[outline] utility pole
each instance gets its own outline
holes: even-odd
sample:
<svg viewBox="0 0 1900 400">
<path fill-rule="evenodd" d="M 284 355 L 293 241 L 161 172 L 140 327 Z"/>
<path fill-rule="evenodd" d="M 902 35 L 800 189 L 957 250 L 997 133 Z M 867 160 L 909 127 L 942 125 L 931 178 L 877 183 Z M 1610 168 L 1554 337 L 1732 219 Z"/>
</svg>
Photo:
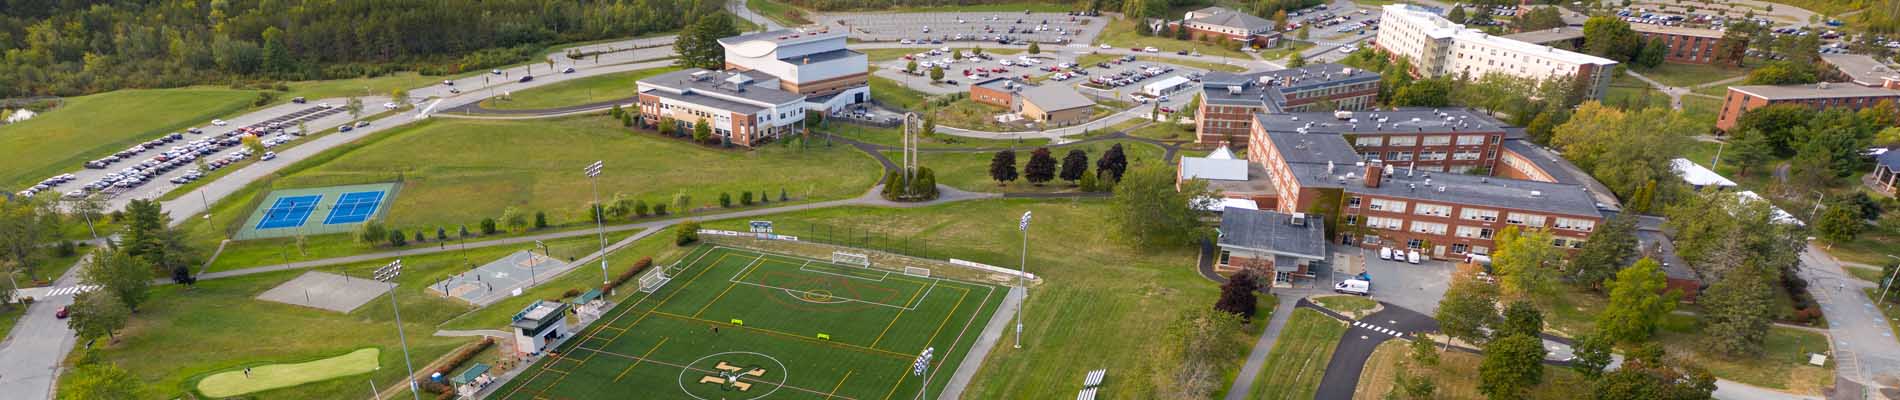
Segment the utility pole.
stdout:
<svg viewBox="0 0 1900 400">
<path fill-rule="evenodd" d="M 1892 285 L 1897 275 L 1900 275 L 1900 267 L 1896 267 L 1895 272 L 1888 277 L 1883 284 L 1881 294 L 1877 300 L 1878 302 L 1883 303 L 1883 307 L 1886 307 L 1890 308 L 1890 305 L 1884 305 L 1888 291 L 1892 288 Z M 1887 253 L 1888 257 L 1900 259 L 1900 256 L 1895 256 Z"/>
<path fill-rule="evenodd" d="M 601 172 L 603 165 L 602 161 L 597 160 L 584 169 L 584 172 L 589 179 L 593 189 L 594 207 L 594 212 L 599 232 L 600 248 L 600 264 L 603 277 L 603 288 L 611 282 L 608 274 L 608 263 L 605 251 L 607 243 L 604 236 L 604 204 L 599 203 L 597 177 Z"/>
<path fill-rule="evenodd" d="M 1027 210 L 1022 216 L 1019 225 L 1019 229 L 1022 233 L 1022 253 L 1018 271 L 1019 281 L 1019 286 L 1023 291 L 1024 296 L 1023 303 L 1017 307 L 1016 320 L 1016 335 L 1014 348 L 1021 349 L 1021 336 L 1024 326 L 1022 313 L 1026 305 L 1028 290 L 1026 284 L 1026 278 L 1027 274 L 1026 267 L 1027 243 L 1028 231 L 1032 213 Z"/>
</svg>

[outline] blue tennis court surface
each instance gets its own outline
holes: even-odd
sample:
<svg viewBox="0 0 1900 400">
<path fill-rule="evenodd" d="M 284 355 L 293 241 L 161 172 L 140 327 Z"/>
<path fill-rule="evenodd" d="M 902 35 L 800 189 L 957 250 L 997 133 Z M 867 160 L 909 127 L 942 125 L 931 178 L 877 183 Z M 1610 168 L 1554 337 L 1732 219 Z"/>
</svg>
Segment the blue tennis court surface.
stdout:
<svg viewBox="0 0 1900 400">
<path fill-rule="evenodd" d="M 384 191 L 347 192 L 340 196 L 323 223 L 327 225 L 334 224 L 346 224 L 362 222 L 374 215 L 380 205 L 384 195 Z"/>
<path fill-rule="evenodd" d="M 268 229 L 289 228 L 302 226 L 314 209 L 316 204 L 322 199 L 322 195 L 308 195 L 304 196 L 279 197 L 266 212 L 261 221 L 256 226 L 256 230 Z"/>
</svg>

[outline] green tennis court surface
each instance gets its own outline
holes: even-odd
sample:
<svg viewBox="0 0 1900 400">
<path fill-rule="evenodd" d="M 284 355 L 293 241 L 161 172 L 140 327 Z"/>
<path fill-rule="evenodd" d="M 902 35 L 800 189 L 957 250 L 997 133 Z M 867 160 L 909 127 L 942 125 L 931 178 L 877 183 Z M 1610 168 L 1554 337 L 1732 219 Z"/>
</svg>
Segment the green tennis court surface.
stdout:
<svg viewBox="0 0 1900 400">
<path fill-rule="evenodd" d="M 704 246 L 694 249 L 672 271 L 670 283 L 649 294 L 636 295 L 560 347 L 559 354 L 542 359 L 496 392 L 492 398 L 507 399 L 860 399 L 913 399 L 923 389 L 925 377 L 914 374 L 913 366 L 920 352 L 931 347 L 928 399 L 939 393 L 1007 292 L 1005 288 L 728 247 Z"/>
<path fill-rule="evenodd" d="M 362 223 L 382 214 L 397 185 L 393 183 L 368 184 L 272 190 L 254 210 L 244 226 L 235 233 L 233 239 L 240 240 L 327 234 L 349 232 Z"/>
</svg>

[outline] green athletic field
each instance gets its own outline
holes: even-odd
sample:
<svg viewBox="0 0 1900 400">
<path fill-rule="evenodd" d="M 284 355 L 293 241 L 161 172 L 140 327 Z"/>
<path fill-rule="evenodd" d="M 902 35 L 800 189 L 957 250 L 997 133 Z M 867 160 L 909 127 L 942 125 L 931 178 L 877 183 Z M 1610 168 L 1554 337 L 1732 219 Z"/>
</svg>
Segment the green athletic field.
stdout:
<svg viewBox="0 0 1900 400">
<path fill-rule="evenodd" d="M 726 247 L 704 246 L 695 249 L 671 270 L 672 281 L 651 294 L 633 297 L 560 347 L 558 354 L 539 361 L 494 394 L 501 399 L 611 399 L 638 393 L 637 397 L 655 399 L 911 399 L 917 396 L 925 378 L 912 373 L 913 362 L 925 347 L 934 347 L 930 371 L 930 398 L 942 389 L 1006 293 L 1005 288 Z"/>
</svg>

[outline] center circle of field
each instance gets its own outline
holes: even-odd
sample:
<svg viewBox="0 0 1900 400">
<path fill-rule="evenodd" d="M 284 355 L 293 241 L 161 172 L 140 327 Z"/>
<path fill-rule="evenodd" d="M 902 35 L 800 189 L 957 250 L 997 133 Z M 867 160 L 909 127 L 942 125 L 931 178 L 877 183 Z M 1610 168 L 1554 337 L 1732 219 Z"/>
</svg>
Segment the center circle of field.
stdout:
<svg viewBox="0 0 1900 400">
<path fill-rule="evenodd" d="M 682 368 L 677 383 L 684 393 L 696 399 L 703 400 L 721 399 L 726 400 L 748 400 L 764 398 L 776 392 L 788 382 L 788 373 L 783 363 L 771 356 L 757 352 L 734 351 L 711 354 L 692 361 Z M 765 376 L 777 376 L 777 382 L 754 379 L 756 383 L 773 385 L 771 389 L 752 397 L 737 397 L 728 395 L 735 392 L 724 390 L 727 385 L 720 385 L 721 389 L 717 389 L 721 394 L 710 398 L 701 396 L 688 387 L 709 388 L 713 384 L 699 383 L 700 377 L 717 374 L 706 371 L 717 371 L 715 366 L 722 361 L 731 366 L 736 366 L 747 369 L 754 367 L 769 367 L 765 372 Z M 769 362 L 769 365 L 761 362 Z"/>
<path fill-rule="evenodd" d="M 806 302 L 822 304 L 837 304 L 851 301 L 850 300 L 837 297 L 832 294 L 829 290 L 817 289 L 801 292 L 797 292 L 790 289 L 783 289 L 787 294 Z"/>
</svg>

